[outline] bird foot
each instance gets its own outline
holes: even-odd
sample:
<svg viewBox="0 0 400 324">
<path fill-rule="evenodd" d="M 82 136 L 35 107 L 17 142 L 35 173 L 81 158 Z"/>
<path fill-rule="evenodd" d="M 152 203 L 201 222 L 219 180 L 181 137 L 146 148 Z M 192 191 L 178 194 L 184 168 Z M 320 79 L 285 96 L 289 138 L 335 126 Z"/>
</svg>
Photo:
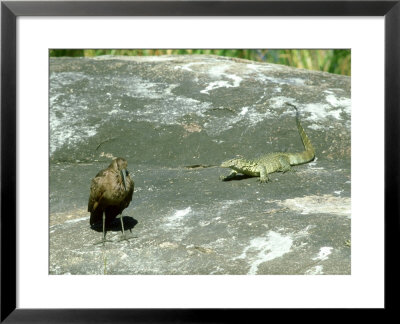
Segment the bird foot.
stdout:
<svg viewBox="0 0 400 324">
<path fill-rule="evenodd" d="M 125 235 L 121 235 L 120 239 L 116 242 L 121 242 L 126 240 L 127 241 L 134 238 L 139 238 L 136 236 L 129 236 L 129 237 Z"/>
<path fill-rule="evenodd" d="M 114 242 L 111 240 L 103 240 L 99 241 L 93 244 L 93 245 L 97 245 L 102 244 L 103 246 L 105 242 Z"/>
</svg>

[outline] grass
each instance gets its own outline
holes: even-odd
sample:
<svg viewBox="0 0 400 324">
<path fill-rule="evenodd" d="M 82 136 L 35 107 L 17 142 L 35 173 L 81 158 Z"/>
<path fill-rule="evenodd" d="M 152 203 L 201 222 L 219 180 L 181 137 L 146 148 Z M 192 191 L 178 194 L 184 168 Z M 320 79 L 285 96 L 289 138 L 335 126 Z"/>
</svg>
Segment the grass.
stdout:
<svg viewBox="0 0 400 324">
<path fill-rule="evenodd" d="M 312 50 L 308 49 L 207 49 L 73 49 L 53 49 L 49 51 L 51 57 L 60 57 L 64 56 L 75 57 L 91 57 L 103 55 L 149 56 L 158 55 L 179 55 L 202 54 L 225 56 L 246 59 L 261 62 L 275 63 L 300 68 L 351 76 L 351 51 L 347 49 Z"/>
</svg>

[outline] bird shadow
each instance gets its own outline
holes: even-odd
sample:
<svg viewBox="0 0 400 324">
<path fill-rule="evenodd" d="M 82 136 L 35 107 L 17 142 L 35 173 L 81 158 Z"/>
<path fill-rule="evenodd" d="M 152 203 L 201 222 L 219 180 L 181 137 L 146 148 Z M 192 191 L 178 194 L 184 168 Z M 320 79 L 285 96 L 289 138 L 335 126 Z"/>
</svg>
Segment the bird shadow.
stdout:
<svg viewBox="0 0 400 324">
<path fill-rule="evenodd" d="M 125 231 L 127 230 L 131 231 L 136 225 L 138 222 L 137 220 L 130 216 L 123 216 L 123 222 Z M 107 224 L 107 221 L 106 224 L 106 230 L 109 231 L 122 231 L 120 219 L 119 218 L 115 218 L 114 220 Z M 103 232 L 102 221 L 101 221 L 91 225 L 91 229 L 92 229 L 98 232 Z"/>
</svg>

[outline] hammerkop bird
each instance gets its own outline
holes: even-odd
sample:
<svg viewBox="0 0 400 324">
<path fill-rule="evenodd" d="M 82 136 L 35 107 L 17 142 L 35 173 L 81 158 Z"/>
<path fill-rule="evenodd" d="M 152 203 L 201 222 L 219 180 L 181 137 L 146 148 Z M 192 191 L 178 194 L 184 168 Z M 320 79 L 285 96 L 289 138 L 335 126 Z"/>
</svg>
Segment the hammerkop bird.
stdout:
<svg viewBox="0 0 400 324">
<path fill-rule="evenodd" d="M 109 224 L 121 213 L 120 217 L 123 236 L 125 236 L 122 213 L 123 210 L 128 207 L 131 201 L 134 190 L 134 182 L 131 178 L 127 169 L 127 162 L 124 158 L 118 157 L 112 161 L 110 165 L 106 169 L 99 171 L 97 175 L 92 179 L 88 204 L 88 210 L 90 213 L 90 226 L 102 220 L 103 224 L 103 245 L 104 245 L 106 233 L 105 226 Z"/>
</svg>

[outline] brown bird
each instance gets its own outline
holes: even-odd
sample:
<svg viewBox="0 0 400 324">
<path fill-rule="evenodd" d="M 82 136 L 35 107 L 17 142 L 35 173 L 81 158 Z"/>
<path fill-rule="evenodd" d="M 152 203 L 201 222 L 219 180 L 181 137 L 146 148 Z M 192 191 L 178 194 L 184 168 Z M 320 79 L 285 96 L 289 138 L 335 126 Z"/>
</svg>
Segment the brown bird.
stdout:
<svg viewBox="0 0 400 324">
<path fill-rule="evenodd" d="M 102 220 L 103 224 L 103 245 L 104 245 L 106 233 L 105 226 L 110 224 L 120 213 L 120 217 L 123 236 L 126 238 L 125 236 L 122 213 L 123 210 L 128 207 L 131 201 L 134 190 L 134 182 L 131 178 L 127 169 L 127 161 L 123 158 L 118 157 L 112 161 L 108 168 L 102 170 L 92 179 L 88 204 L 88 210 L 90 213 L 90 226 Z"/>
</svg>

